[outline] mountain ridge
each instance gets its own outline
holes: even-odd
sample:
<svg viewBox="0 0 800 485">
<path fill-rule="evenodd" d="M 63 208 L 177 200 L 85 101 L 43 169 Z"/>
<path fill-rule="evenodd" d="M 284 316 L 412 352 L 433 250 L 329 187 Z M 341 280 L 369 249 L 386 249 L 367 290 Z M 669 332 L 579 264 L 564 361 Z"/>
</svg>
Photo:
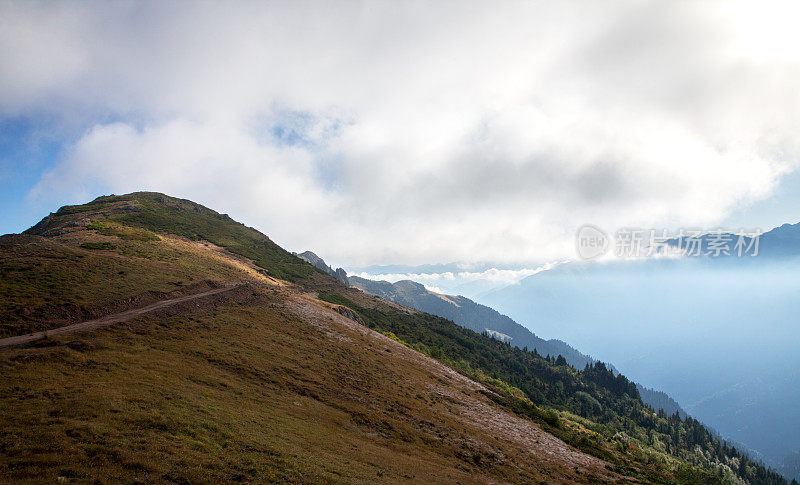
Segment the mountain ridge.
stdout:
<svg viewBox="0 0 800 485">
<path fill-rule="evenodd" d="M 56 336 L 0 352 L 0 388 L 5 404 L 0 410 L 0 476 L 3 480 L 64 481 L 347 481 L 582 482 L 719 483 L 739 477 L 771 483 L 786 482 L 717 439 L 696 421 L 654 412 L 640 400 L 635 385 L 599 362 L 580 371 L 461 327 L 451 321 L 393 303 L 349 287 L 271 242 L 267 236 L 199 204 L 154 193 L 99 197 L 86 205 L 65 207 L 22 235 L 0 239 L 0 328 L 6 334 L 24 334 L 29 329 L 61 328 L 68 323 L 36 309 L 75 308 L 77 313 L 154 292 L 159 295 L 206 281 L 222 284 L 246 283 L 241 297 L 202 307 L 188 306 L 173 314 L 147 314 L 126 322 L 76 334 Z"/>
<path fill-rule="evenodd" d="M 481 300 L 546 333 L 558 330 L 549 323 L 560 319 L 569 333 L 565 339 L 585 350 L 607 356 L 633 379 L 664 390 L 684 405 L 687 412 L 716 429 L 733 442 L 743 443 L 775 467 L 786 453 L 800 445 L 795 430 L 800 422 L 794 404 L 800 394 L 800 381 L 768 376 L 773 372 L 788 376 L 795 373 L 797 359 L 791 343 L 798 340 L 792 324 L 797 313 L 796 295 L 800 284 L 797 275 L 799 248 L 785 242 L 800 240 L 800 224 L 784 224 L 761 236 L 759 256 L 670 258 L 596 263 L 570 263 L 522 280 L 519 284 L 490 293 Z M 760 385 L 746 385 L 750 392 L 734 391 L 715 398 L 721 391 L 760 381 Z M 621 350 L 618 342 L 626 341 L 635 352 Z"/>
<path fill-rule="evenodd" d="M 512 345 L 532 351 L 535 349 L 540 355 L 555 358 L 564 357 L 567 363 L 578 370 L 596 362 L 594 358 L 584 354 L 558 339 L 545 340 L 538 337 L 532 332 L 509 317 L 501 314 L 490 307 L 478 303 L 463 296 L 441 295 L 426 289 L 424 285 L 408 280 L 404 280 L 393 283 L 367 279 L 350 275 L 349 280 L 352 286 L 392 301 L 449 319 L 462 326 L 480 333 L 488 331 L 511 337 L 509 341 Z M 656 410 L 662 409 L 669 415 L 677 413 L 685 419 L 688 415 L 682 407 L 666 393 L 637 384 L 638 390 L 644 401 Z M 615 373 L 619 370 L 608 364 Z"/>
<path fill-rule="evenodd" d="M 554 357 L 563 356 L 569 364 L 578 369 L 596 361 L 592 358 L 581 353 L 560 340 L 545 340 L 538 337 L 528 329 L 506 316 L 489 307 L 462 296 L 448 295 L 441 295 L 426 289 L 423 285 L 407 279 L 393 283 L 371 280 L 355 276 L 349 276 L 351 286 L 413 308 L 450 319 L 462 326 L 480 333 L 491 330 L 510 336 L 512 344 L 521 348 L 536 349 L 540 355 Z"/>
</svg>

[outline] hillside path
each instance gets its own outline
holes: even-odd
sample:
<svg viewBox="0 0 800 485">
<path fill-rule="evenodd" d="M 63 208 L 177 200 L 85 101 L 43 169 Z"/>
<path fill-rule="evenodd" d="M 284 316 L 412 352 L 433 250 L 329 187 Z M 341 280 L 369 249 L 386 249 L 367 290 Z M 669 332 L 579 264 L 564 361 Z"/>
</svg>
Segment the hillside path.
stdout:
<svg viewBox="0 0 800 485">
<path fill-rule="evenodd" d="M 229 291 L 242 285 L 234 285 L 210 290 L 203 292 L 160 301 L 141 307 L 128 310 L 98 318 L 43 331 L 0 339 L 0 349 L 21 345 L 43 338 L 95 329 L 130 320 L 147 313 L 178 304 Z"/>
</svg>

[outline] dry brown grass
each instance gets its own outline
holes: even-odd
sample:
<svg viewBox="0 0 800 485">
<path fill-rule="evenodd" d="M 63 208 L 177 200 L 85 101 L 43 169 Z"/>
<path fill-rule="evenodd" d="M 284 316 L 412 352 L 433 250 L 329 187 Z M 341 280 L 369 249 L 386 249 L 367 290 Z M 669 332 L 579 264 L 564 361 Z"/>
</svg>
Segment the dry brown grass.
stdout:
<svg viewBox="0 0 800 485">
<path fill-rule="evenodd" d="M 105 306 L 112 306 L 147 293 L 168 293 L 207 281 L 229 284 L 245 282 L 274 285 L 285 283 L 260 273 L 251 261 L 231 254 L 206 241 L 191 241 L 174 236 L 163 235 L 156 241 L 127 240 L 79 229 L 54 237 L 15 235 L 0 237 L 0 336 L 9 336 L 43 330 L 97 316 Z M 114 245 L 112 250 L 85 249 L 85 243 L 108 243 Z"/>
<path fill-rule="evenodd" d="M 263 288 L 250 302 L 226 305 L 211 311 L 167 319 L 148 317 L 115 327 L 61 338 L 47 346 L 13 350 L 0 353 L 0 423 L 0 477 L 7 480 L 53 481 L 59 476 L 82 481 L 170 481 L 213 482 L 233 480 L 327 482 L 417 481 L 458 482 L 606 481 L 613 478 L 601 462 L 570 449 L 534 425 L 497 407 L 479 392 L 480 386 L 442 365 L 285 288 Z"/>
</svg>

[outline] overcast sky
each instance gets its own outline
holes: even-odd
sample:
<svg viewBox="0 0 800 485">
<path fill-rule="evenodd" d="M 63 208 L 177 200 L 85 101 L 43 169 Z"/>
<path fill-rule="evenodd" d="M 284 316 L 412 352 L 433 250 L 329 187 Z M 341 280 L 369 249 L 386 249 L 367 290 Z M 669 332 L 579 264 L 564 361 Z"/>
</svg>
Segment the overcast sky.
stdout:
<svg viewBox="0 0 800 485">
<path fill-rule="evenodd" d="M 258 228 L 289 250 L 311 249 L 337 264 L 544 261 L 573 256 L 575 229 L 587 222 L 612 230 L 622 226 L 677 228 L 741 223 L 767 225 L 800 220 L 799 178 L 800 132 L 800 4 L 793 2 L 593 2 L 580 2 L 87 2 L 0 2 L 0 232 L 19 232 L 62 204 L 83 202 L 102 194 L 152 190 L 192 199 Z"/>
</svg>

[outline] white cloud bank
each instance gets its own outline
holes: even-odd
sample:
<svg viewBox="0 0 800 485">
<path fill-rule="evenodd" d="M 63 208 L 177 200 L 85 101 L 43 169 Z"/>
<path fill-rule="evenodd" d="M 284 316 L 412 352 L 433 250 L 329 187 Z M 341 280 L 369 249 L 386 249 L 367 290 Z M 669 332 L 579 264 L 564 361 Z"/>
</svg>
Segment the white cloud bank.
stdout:
<svg viewBox="0 0 800 485">
<path fill-rule="evenodd" d="M 518 283 L 523 279 L 554 268 L 568 261 L 559 261 L 532 268 L 509 269 L 489 268 L 482 271 L 457 271 L 390 273 L 359 271 L 350 275 L 373 280 L 395 282 L 403 280 L 411 280 L 422 284 L 429 290 L 440 294 L 457 293 L 469 297 L 474 297 L 487 291 Z"/>
<path fill-rule="evenodd" d="M 587 221 L 605 227 L 667 227 L 715 224 L 733 209 L 769 195 L 782 175 L 798 167 L 800 120 L 800 34 L 793 22 L 799 12 L 796 3 L 668 2 L 458 2 L 192 2 L 58 3 L 8 2 L 0 4 L 0 117 L 42 117 L 57 127 L 78 130 L 61 160 L 34 188 L 31 197 L 77 202 L 89 194 L 156 190 L 196 200 L 254 225 L 291 250 L 313 249 L 331 261 L 357 265 L 383 262 L 490 261 L 542 261 L 573 256 L 575 229 Z"/>
</svg>

